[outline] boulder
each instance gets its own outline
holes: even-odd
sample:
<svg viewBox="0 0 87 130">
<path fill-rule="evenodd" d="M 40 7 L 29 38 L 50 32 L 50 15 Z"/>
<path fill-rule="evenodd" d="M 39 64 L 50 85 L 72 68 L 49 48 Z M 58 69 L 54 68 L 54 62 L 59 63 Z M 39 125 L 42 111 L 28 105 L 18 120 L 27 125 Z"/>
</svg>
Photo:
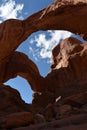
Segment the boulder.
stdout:
<svg viewBox="0 0 87 130">
<path fill-rule="evenodd" d="M 50 103 L 53 103 L 55 101 L 55 97 L 54 94 L 48 91 L 49 92 L 36 93 L 33 94 L 33 97 L 32 104 L 35 104 L 44 108 Z"/>
<path fill-rule="evenodd" d="M 44 111 L 44 115 L 45 115 L 47 121 L 50 121 L 54 118 L 55 114 L 54 108 L 53 104 L 48 104 Z"/>
<path fill-rule="evenodd" d="M 14 89 L 9 86 L 6 86 L 0 83 L 0 105 L 1 103 L 0 108 L 0 117 L 3 117 L 10 114 L 17 112 L 29 111 L 29 105 L 28 105 L 22 100 L 20 95 L 18 91 Z"/>
<path fill-rule="evenodd" d="M 20 113 L 15 113 L 8 115 L 5 117 L 4 117 L 3 121 L 4 119 L 2 126 L 1 124 L 0 128 L 4 129 L 2 128 L 10 129 L 19 127 L 24 126 L 29 126 L 29 125 L 34 123 L 34 119 L 32 114 L 29 112 L 18 112 Z"/>
<path fill-rule="evenodd" d="M 44 115 L 37 113 L 35 116 L 35 124 L 38 124 L 46 122 L 46 120 L 44 116 Z"/>
</svg>

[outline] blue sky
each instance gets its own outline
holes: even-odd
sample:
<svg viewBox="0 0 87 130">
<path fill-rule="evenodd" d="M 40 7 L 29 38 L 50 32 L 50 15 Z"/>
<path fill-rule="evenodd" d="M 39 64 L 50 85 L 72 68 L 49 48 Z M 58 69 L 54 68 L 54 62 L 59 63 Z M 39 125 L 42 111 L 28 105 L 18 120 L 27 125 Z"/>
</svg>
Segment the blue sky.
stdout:
<svg viewBox="0 0 87 130">
<path fill-rule="evenodd" d="M 28 55 L 28 57 L 34 61 L 37 65 L 39 69 L 42 76 L 44 76 L 49 72 L 50 68 L 50 64 L 51 60 L 50 61 L 51 55 L 51 51 L 54 46 L 59 43 L 60 40 L 70 36 L 71 35 L 78 37 L 70 33 L 71 32 L 64 31 L 60 31 L 54 30 L 56 31 L 51 31 L 47 30 L 49 31 L 41 31 L 34 33 L 24 42 L 17 48 L 17 51 L 23 52 Z M 7 19 L 14 18 L 21 19 L 21 20 L 26 18 L 34 13 L 39 11 L 40 10 L 44 8 L 54 1 L 55 0 L 0 0 L 0 22 L 2 22 L 6 20 Z M 9 80 L 6 84 L 10 85 L 11 86 L 19 91 L 21 95 L 23 100 L 25 100 L 25 102 L 30 103 L 32 99 L 32 94 L 33 92 L 30 87 L 26 80 L 18 76 L 17 78 Z"/>
</svg>

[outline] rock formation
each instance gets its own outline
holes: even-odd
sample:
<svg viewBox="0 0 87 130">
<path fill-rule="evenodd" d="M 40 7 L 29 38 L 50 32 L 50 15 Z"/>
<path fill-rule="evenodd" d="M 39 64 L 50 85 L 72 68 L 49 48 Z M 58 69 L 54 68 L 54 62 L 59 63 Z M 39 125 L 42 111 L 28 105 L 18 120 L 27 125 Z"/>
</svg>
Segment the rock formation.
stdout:
<svg viewBox="0 0 87 130">
<path fill-rule="evenodd" d="M 13 54 L 11 55 L 5 60 L 1 63 L 0 64 L 0 82 L 4 83 L 5 82 L 12 78 L 14 78 L 18 75 L 26 79 L 27 79 L 27 80 L 31 86 L 34 91 L 42 91 L 40 90 L 44 89 L 44 80 L 41 76 L 37 67 L 33 61 L 31 60 L 23 53 L 15 51 L 16 52 L 11 53 Z M 37 82 L 40 80 L 42 82 Z M 42 86 L 41 88 L 39 87 Z"/>
<path fill-rule="evenodd" d="M 49 87 L 49 92 L 51 89 L 51 92 L 55 92 L 55 96 L 69 96 L 73 94 L 79 93 L 87 90 L 87 76 L 85 72 L 87 71 L 87 65 L 86 61 L 87 57 L 86 52 L 87 54 L 87 44 L 83 44 L 78 40 L 74 38 L 68 38 L 64 40 L 54 48 L 52 52 L 53 56 L 53 62 L 51 66 L 51 72 L 47 75 L 45 79 L 46 79 Z M 67 91 L 64 90 L 66 89 Z"/>
<path fill-rule="evenodd" d="M 86 15 L 87 13 L 87 1 L 85 0 L 57 0 L 51 5 L 39 12 L 33 15 L 22 21 L 15 19 L 11 19 L 4 22 L 0 24 L 0 48 L 1 46 L 0 53 L 0 62 L 7 58 L 21 43 L 22 42 L 31 34 L 36 31 L 43 30 L 51 29 L 60 30 L 66 30 L 70 31 L 74 33 L 82 34 L 85 40 L 87 40 L 87 29 L 86 31 L 87 23 L 86 25 L 87 21 Z"/>
<path fill-rule="evenodd" d="M 15 51 L 18 46 L 31 34 L 36 31 L 41 30 L 54 29 L 67 30 L 82 35 L 85 40 L 87 40 L 87 20 L 86 16 L 87 12 L 87 0 L 56 0 L 55 2 L 46 8 L 22 21 L 21 20 L 11 19 L 4 22 L 0 25 L 0 130 L 37 130 L 35 129 L 42 130 L 51 130 L 55 129 L 60 130 L 72 129 L 81 130 L 87 130 L 87 62 L 86 64 L 87 58 L 87 44 L 84 44 L 80 41 L 75 38 L 70 37 L 65 39 L 58 44 L 52 51 L 52 59 L 51 70 L 44 79 L 40 74 L 38 68 L 33 61 L 29 59 L 26 55 L 20 52 Z M 34 91 L 33 97 L 32 104 L 26 104 L 21 98 L 19 93 L 14 89 L 9 86 L 2 84 L 12 78 L 16 77 L 17 75 L 21 76 L 27 80 L 31 86 Z"/>
</svg>

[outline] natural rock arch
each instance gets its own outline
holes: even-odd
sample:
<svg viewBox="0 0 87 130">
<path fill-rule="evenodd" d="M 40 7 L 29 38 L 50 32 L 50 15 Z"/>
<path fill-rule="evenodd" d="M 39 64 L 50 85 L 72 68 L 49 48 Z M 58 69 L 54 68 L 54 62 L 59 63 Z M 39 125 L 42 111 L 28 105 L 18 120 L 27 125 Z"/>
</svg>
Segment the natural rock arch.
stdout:
<svg viewBox="0 0 87 130">
<path fill-rule="evenodd" d="M 84 0 L 60 0 L 56 1 L 52 4 L 46 8 L 39 12 L 33 15 L 22 21 L 21 20 L 13 19 L 8 20 L 0 24 L 0 62 L 3 60 L 13 52 L 26 38 L 34 32 L 40 30 L 46 30 L 50 29 L 61 30 L 66 30 L 70 31 L 74 33 L 82 34 L 84 35 L 84 39 L 87 40 L 87 21 L 86 17 L 87 11 L 87 4 L 86 0 L 82 1 Z"/>
<path fill-rule="evenodd" d="M 22 21 L 21 20 L 13 19 L 8 20 L 0 24 L 0 63 L 1 69 L 6 65 L 4 64 L 9 64 L 5 66 L 9 66 L 13 61 L 11 63 L 12 58 L 16 55 L 20 55 L 16 52 L 13 51 L 30 35 L 34 32 L 40 30 L 56 29 L 59 30 L 67 30 L 75 33 L 82 34 L 84 35 L 83 39 L 87 40 L 87 17 L 86 19 L 87 11 L 87 4 L 86 0 L 82 1 L 84 0 L 58 0 L 46 8 L 35 14 Z M 30 72 L 25 73 L 27 72 L 26 71 L 24 67 L 22 71 L 21 69 L 21 73 L 17 70 L 21 68 L 17 68 L 13 67 L 16 72 L 14 75 L 14 71 L 10 78 L 9 75 L 6 79 L 12 78 L 13 77 L 18 74 L 25 78 L 29 81 L 30 84 L 32 84 L 31 78 L 33 81 L 33 85 L 31 85 L 32 89 L 36 91 L 43 91 L 43 89 L 47 89 L 47 86 L 49 86 L 47 82 L 43 82 L 45 79 L 40 76 L 39 72 L 36 73 L 35 69 L 32 74 L 31 70 L 26 70 Z M 35 74 L 39 75 L 37 76 L 40 80 L 40 83 L 35 88 L 36 83 Z M 30 60 L 28 59 L 29 64 L 27 62 L 27 66 L 31 64 L 32 64 Z M 19 62 L 16 58 L 16 63 Z M 2 78 L 1 81 L 3 81 Z M 7 62 L 9 61 L 10 63 Z M 3 73 L 2 76 L 3 78 Z M 27 77 L 29 76 L 30 78 Z M 32 78 L 33 76 L 34 78 Z M 42 85 L 42 89 L 41 87 Z M 4 74 L 4 71 L 3 72 Z M 22 72 L 23 71 L 25 72 Z"/>
<path fill-rule="evenodd" d="M 31 86 L 34 91 L 41 91 L 46 88 L 44 88 L 45 82 L 44 84 L 44 79 L 40 74 L 38 69 L 34 62 L 31 60 L 23 53 L 15 51 L 16 52 L 13 52 L 11 56 L 7 57 L 9 58 L 7 59 L 0 64 L 0 82 L 4 83 L 5 82 L 12 78 L 14 78 L 18 75 L 26 79 Z M 41 82 L 38 82 L 39 81 Z"/>
</svg>

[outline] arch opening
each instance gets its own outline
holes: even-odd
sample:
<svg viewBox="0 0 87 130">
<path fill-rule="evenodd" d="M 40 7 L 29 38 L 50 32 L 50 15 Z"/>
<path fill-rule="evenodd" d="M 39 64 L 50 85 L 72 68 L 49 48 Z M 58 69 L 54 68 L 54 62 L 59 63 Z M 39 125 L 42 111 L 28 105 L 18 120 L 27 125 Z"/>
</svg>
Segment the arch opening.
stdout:
<svg viewBox="0 0 87 130">
<path fill-rule="evenodd" d="M 15 89 L 19 92 L 22 99 L 23 100 L 27 103 L 31 104 L 32 100 L 32 96 L 33 92 L 29 84 L 26 79 L 23 78 L 19 76 L 16 77 L 16 78 L 8 80 L 8 81 L 3 84 L 8 85 Z"/>
<path fill-rule="evenodd" d="M 17 50 L 21 52 L 26 53 L 26 55 L 28 55 L 29 58 L 33 60 L 36 65 L 38 66 L 40 73 L 43 77 L 45 77 L 47 73 L 48 73 L 50 69 L 51 57 L 51 52 L 53 48 L 54 47 L 62 40 L 65 38 L 70 37 L 70 36 L 73 37 L 77 38 L 83 42 L 85 42 L 81 37 L 70 32 L 66 31 L 58 30 L 60 31 L 54 30 L 49 30 L 51 31 L 47 30 L 49 31 L 39 31 L 30 36 L 28 40 L 24 41 L 28 43 L 26 46 L 25 51 L 23 51 L 20 49 L 20 45 L 19 48 Z M 19 91 L 22 98 L 26 103 L 31 103 L 32 101 L 32 96 L 33 92 L 31 88 L 30 86 L 29 88 L 29 83 L 23 78 L 19 76 L 15 77 L 17 78 L 11 79 L 7 82 L 4 84 L 9 85 L 14 88 L 18 90 Z M 29 51 L 27 54 L 26 52 L 27 45 L 29 47 Z M 22 44 L 21 46 L 23 46 Z"/>
</svg>

